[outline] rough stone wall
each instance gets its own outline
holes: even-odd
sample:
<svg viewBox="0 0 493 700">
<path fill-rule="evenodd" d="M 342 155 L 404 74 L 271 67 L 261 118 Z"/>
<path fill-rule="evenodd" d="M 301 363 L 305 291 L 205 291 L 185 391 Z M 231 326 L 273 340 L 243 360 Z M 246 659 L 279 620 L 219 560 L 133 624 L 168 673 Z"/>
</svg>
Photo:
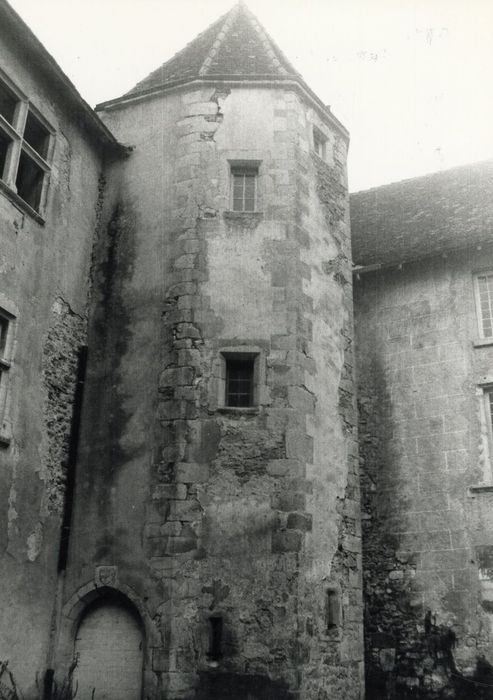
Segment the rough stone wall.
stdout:
<svg viewBox="0 0 493 700">
<path fill-rule="evenodd" d="M 467 251 L 442 258 L 363 275 L 355 284 L 356 338 L 363 510 L 364 576 L 367 684 L 367 697 L 437 697 L 474 698 L 490 697 L 492 655 L 488 571 L 481 554 L 490 549 L 492 532 L 488 510 L 488 488 L 469 488 L 491 483 L 491 465 L 485 463 L 478 388 L 492 363 L 491 347 L 473 344 L 478 337 L 473 286 L 473 272 L 484 268 L 491 260 L 489 248 L 480 253 Z"/>
<path fill-rule="evenodd" d="M 94 581 L 95 566 L 116 566 L 119 586 L 125 585 L 149 612 L 145 673 L 146 694 L 174 698 L 204 697 L 313 698 L 340 694 L 360 698 L 361 652 L 360 565 L 351 351 L 351 310 L 344 145 L 292 92 L 204 88 L 150 101 L 103 115 L 120 140 L 136 145 L 122 178 L 121 203 L 125 225 L 119 225 L 110 275 L 108 242 L 98 269 L 98 303 L 106 302 L 104 290 L 109 283 L 113 294 L 109 311 L 95 310 L 90 343 L 100 349 L 89 370 L 73 545 L 66 597 Z M 258 407 L 244 412 L 223 408 L 221 351 L 258 352 Z M 229 161 L 260 160 L 258 212 L 247 214 L 229 211 Z M 326 129 L 330 157 L 325 165 L 310 154 L 313 122 Z M 326 599 L 329 586 L 336 586 L 343 613 L 337 629 L 327 629 Z M 211 657 L 211 619 L 222 617 L 221 658 Z M 94 543 L 87 533 L 98 532 Z"/>
<path fill-rule="evenodd" d="M 45 392 L 45 407 L 43 412 L 45 423 L 43 463 L 43 476 L 46 487 L 46 505 L 48 512 L 62 514 L 63 510 L 68 456 L 79 349 L 85 342 L 86 321 L 81 315 L 74 313 L 68 304 L 58 297 L 52 307 L 53 320 L 50 324 L 47 336 L 43 346 L 43 385 Z"/>
</svg>

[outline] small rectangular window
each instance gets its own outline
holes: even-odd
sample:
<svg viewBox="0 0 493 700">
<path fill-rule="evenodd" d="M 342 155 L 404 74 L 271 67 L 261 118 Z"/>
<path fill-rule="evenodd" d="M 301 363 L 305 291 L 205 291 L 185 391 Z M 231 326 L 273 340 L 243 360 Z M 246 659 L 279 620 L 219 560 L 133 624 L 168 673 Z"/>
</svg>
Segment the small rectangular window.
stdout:
<svg viewBox="0 0 493 700">
<path fill-rule="evenodd" d="M 478 321 L 480 335 L 483 339 L 493 337 L 493 272 L 476 275 L 476 302 Z"/>
<path fill-rule="evenodd" d="M 326 622 L 328 631 L 338 627 L 341 623 L 340 599 L 338 591 L 334 589 L 327 589 L 326 608 Z"/>
<path fill-rule="evenodd" d="M 254 370 L 255 356 L 244 358 L 226 358 L 226 390 L 225 405 L 232 407 L 250 407 L 254 405 Z"/>
<path fill-rule="evenodd" d="M 213 661 L 219 661 L 222 656 L 222 645 L 223 623 L 223 618 L 219 616 L 214 616 L 209 618 L 209 637 L 210 635 L 209 644 L 209 651 L 208 656 Z"/>
<path fill-rule="evenodd" d="M 315 127 L 313 129 L 313 137 L 314 151 L 321 159 L 325 160 L 326 156 L 326 139 L 320 131 Z"/>
<path fill-rule="evenodd" d="M 246 212 L 251 212 L 256 211 L 258 167 L 231 167 L 232 187 L 232 207 L 233 211 Z"/>
</svg>

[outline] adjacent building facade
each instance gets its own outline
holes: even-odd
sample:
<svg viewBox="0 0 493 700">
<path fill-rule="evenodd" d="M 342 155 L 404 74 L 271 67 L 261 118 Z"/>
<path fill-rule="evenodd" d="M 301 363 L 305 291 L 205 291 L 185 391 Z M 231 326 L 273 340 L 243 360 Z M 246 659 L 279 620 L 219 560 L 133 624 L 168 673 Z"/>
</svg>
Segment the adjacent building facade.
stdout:
<svg viewBox="0 0 493 700">
<path fill-rule="evenodd" d="M 493 161 L 489 161 L 354 194 L 350 200 L 355 279 L 355 340 L 357 361 L 366 621 L 366 660 L 369 697 L 383 698 L 391 683 L 399 696 L 477 698 L 492 697 L 492 594 L 491 571 L 492 521 L 492 296 Z"/>
</svg>

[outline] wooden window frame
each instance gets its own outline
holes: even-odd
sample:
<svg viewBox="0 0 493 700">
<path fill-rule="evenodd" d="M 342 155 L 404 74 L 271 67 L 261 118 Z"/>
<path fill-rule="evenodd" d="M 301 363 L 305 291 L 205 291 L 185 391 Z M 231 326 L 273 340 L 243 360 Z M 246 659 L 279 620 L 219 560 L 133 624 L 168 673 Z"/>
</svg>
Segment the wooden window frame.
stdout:
<svg viewBox="0 0 493 700">
<path fill-rule="evenodd" d="M 9 143 L 3 170 L 0 174 L 0 190 L 42 224 L 43 223 L 54 148 L 54 130 L 44 117 L 29 100 L 25 94 L 16 86 L 4 72 L 0 70 L 0 81 L 5 85 L 6 89 L 14 95 L 17 100 L 11 124 L 6 118 L 0 114 L 0 133 Z M 17 180 L 22 155 L 42 173 L 42 182 L 38 205 L 34 207 L 18 194 Z M 29 113 L 33 116 L 47 132 L 47 139 L 46 156 L 42 156 L 29 144 L 25 138 L 26 125 Z"/>
<path fill-rule="evenodd" d="M 257 160 L 229 160 L 230 172 L 230 211 L 240 215 L 244 214 L 246 215 L 259 212 L 259 172 L 261 161 Z M 253 208 L 245 208 L 247 199 L 252 199 L 246 197 L 245 186 L 247 177 L 252 178 L 254 187 L 253 197 Z M 243 176 L 243 190 L 241 200 L 241 207 L 235 207 L 237 199 L 235 196 L 235 178 Z"/>
</svg>

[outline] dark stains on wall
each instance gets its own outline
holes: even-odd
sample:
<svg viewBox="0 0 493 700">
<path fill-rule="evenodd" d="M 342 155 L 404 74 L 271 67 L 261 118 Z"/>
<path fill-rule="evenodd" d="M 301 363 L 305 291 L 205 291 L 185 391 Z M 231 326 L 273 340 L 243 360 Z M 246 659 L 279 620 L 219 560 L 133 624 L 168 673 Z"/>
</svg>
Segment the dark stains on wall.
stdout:
<svg viewBox="0 0 493 700">
<path fill-rule="evenodd" d="M 488 546 L 471 547 L 472 536 L 487 543 L 489 535 L 485 528 L 472 527 L 470 486 L 477 472 L 476 406 L 471 368 L 473 347 L 470 338 L 468 283 L 473 279 L 462 258 L 431 260 L 418 265 L 366 274 L 356 283 L 359 419 L 359 435 L 361 464 L 367 697 L 371 700 L 384 697 L 469 699 L 491 697 L 488 676 L 483 659 L 489 647 L 490 620 L 480 595 L 480 584 L 489 582 Z"/>
<path fill-rule="evenodd" d="M 91 434 L 91 461 L 95 467 L 99 466 L 98 475 L 88 483 L 89 488 L 99 488 L 99 505 L 103 510 L 110 491 L 108 486 L 119 466 L 125 463 L 130 457 L 122 448 L 119 440 L 123 434 L 129 417 L 123 406 L 125 397 L 121 392 L 120 362 L 127 352 L 132 334 L 128 301 L 124 298 L 126 285 L 131 278 L 133 268 L 135 223 L 129 204 L 116 204 L 108 224 L 96 244 L 97 248 L 95 259 L 100 262 L 95 266 L 93 299 L 94 309 L 89 332 L 90 355 L 89 360 L 90 380 L 88 384 L 85 410 L 86 432 Z"/>
</svg>

